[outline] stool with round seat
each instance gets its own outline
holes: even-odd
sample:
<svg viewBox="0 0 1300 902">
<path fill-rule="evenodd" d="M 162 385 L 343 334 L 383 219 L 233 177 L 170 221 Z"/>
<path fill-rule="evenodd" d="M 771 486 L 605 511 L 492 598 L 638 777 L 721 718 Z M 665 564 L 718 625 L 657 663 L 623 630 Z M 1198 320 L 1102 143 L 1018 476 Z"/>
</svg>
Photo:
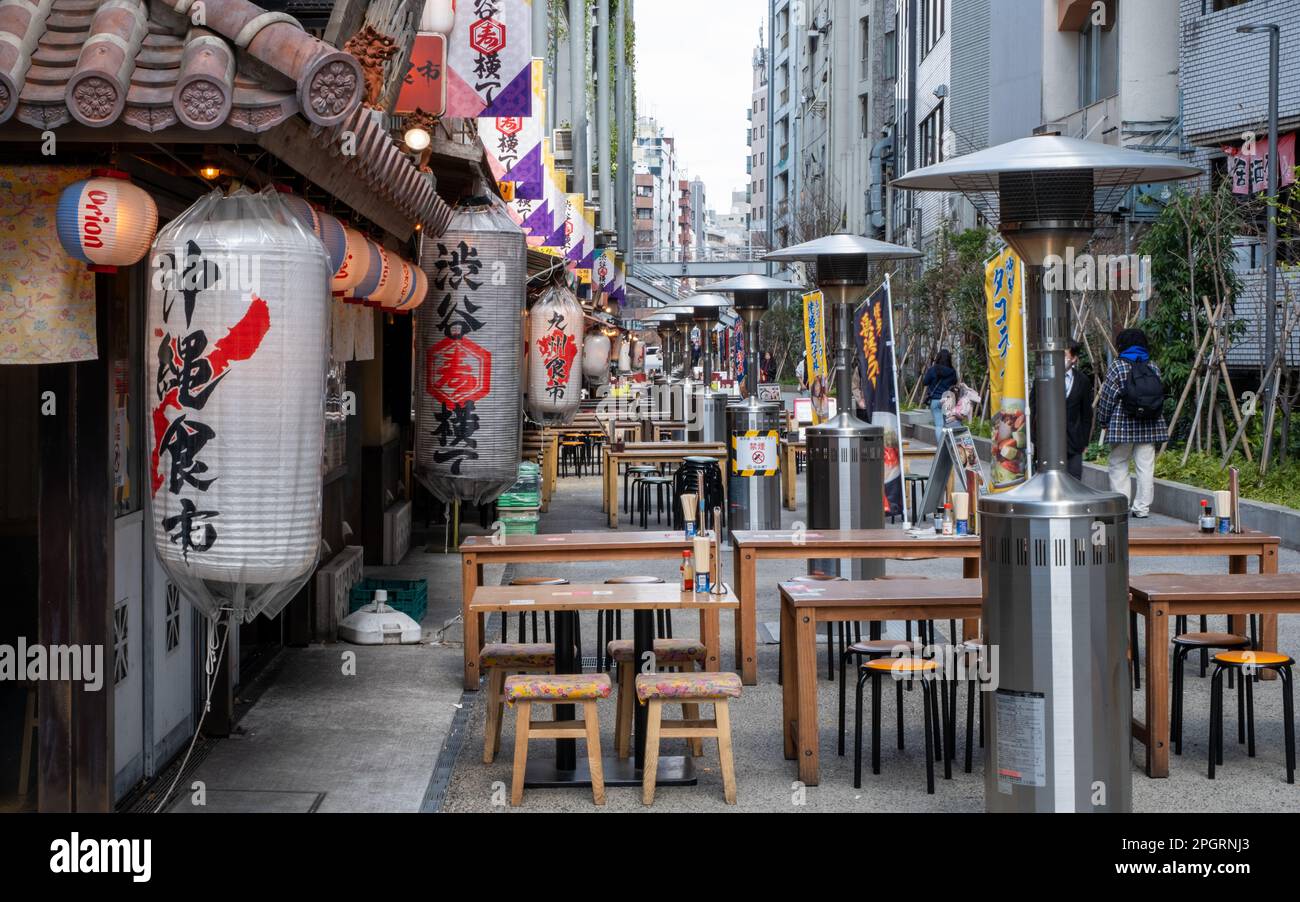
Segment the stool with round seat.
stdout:
<svg viewBox="0 0 1300 902">
<path fill-rule="evenodd" d="M 1211 685 L 1211 705 L 1208 765 L 1208 778 L 1214 780 L 1216 766 L 1223 763 L 1223 675 L 1225 671 L 1240 670 L 1238 682 L 1238 725 L 1239 743 L 1246 740 L 1248 757 L 1255 757 L 1255 742 L 1253 688 L 1258 669 L 1269 669 L 1278 673 L 1283 690 L 1283 720 L 1287 784 L 1293 784 L 1296 759 L 1292 668 L 1295 662 L 1290 656 L 1276 652 L 1246 649 L 1219 652 L 1212 658 L 1215 665 Z M 1244 694 L 1244 713 L 1242 700 Z"/>
<path fill-rule="evenodd" d="M 1172 640 L 1173 650 L 1172 670 L 1171 739 L 1175 755 L 1181 755 L 1183 724 L 1185 675 L 1185 660 L 1192 651 L 1247 649 L 1252 645 L 1248 638 L 1230 633 L 1204 632 L 1176 634 Z M 1233 671 L 1229 672 L 1230 679 Z"/>
<path fill-rule="evenodd" d="M 630 522 L 635 518 L 635 508 L 639 506 L 640 516 L 640 524 L 643 529 L 648 529 L 648 514 L 651 492 L 655 492 L 656 524 L 661 523 L 666 499 L 668 504 L 672 504 L 673 477 L 656 475 L 642 475 L 637 479 L 635 485 L 634 509 L 631 513 Z"/>
<path fill-rule="evenodd" d="M 488 683 L 485 701 L 487 708 L 484 742 L 483 763 L 491 764 L 499 747 L 505 700 L 504 687 L 509 674 L 552 674 L 555 667 L 555 645 L 548 643 L 523 644 L 515 643 L 489 643 L 484 646 L 480 653 L 480 670 L 486 674 Z"/>
<path fill-rule="evenodd" d="M 912 654 L 916 649 L 915 642 L 886 639 L 855 640 L 840 656 L 839 687 L 839 729 L 838 754 L 842 757 L 845 753 L 846 672 L 847 664 L 850 657 L 858 659 L 872 659 L 905 653 Z M 903 698 L 903 680 L 897 682 L 898 696 L 898 743 L 900 749 L 904 748 L 902 704 Z M 874 698 L 873 703 L 878 706 L 880 702 L 880 698 Z M 861 678 L 858 685 L 861 692 Z M 874 689 L 879 690 L 878 682 Z"/>
<path fill-rule="evenodd" d="M 629 498 L 630 492 L 636 488 L 636 484 L 642 476 L 658 475 L 658 469 L 650 465 L 630 465 L 625 468 L 624 479 L 624 501 L 623 508 L 624 512 L 630 513 L 632 508 Z"/>
<path fill-rule="evenodd" d="M 569 579 L 554 577 L 519 577 L 511 580 L 510 587 L 529 587 L 569 585 Z M 532 643 L 538 643 L 538 612 L 518 613 L 518 624 L 517 641 L 521 643 L 525 641 L 527 617 L 531 614 L 532 634 Z M 543 612 L 544 632 L 544 642 L 551 642 L 551 617 L 549 612 Z M 508 615 L 502 613 L 501 618 L 501 643 L 508 643 Z"/>
<path fill-rule="evenodd" d="M 595 616 L 595 669 L 607 672 L 614 660 L 609 657 L 606 648 L 606 639 L 623 639 L 623 611 L 596 611 Z M 663 585 L 663 578 L 656 576 L 615 576 L 603 582 L 606 586 L 650 586 Z M 672 631 L 663 632 L 663 615 L 672 616 L 672 611 L 655 611 L 660 620 L 659 637 L 672 636 Z"/>
<path fill-rule="evenodd" d="M 873 679 L 878 686 L 873 687 L 873 700 L 880 699 L 879 681 L 888 675 L 901 684 L 902 680 L 918 679 L 922 686 L 924 702 L 924 722 L 927 793 L 934 794 L 934 766 L 936 748 L 945 763 L 945 777 L 951 779 L 951 758 L 942 752 L 942 734 L 935 736 L 931 726 L 938 707 L 937 688 L 936 684 L 939 673 L 939 663 L 933 660 L 913 657 L 881 657 L 862 662 L 858 684 L 855 723 L 855 745 L 854 788 L 861 788 L 861 758 L 863 687 L 866 679 Z M 880 715 L 881 705 L 873 704 L 872 719 L 872 773 L 880 774 Z"/>
<path fill-rule="evenodd" d="M 570 466 L 573 470 L 573 475 L 583 476 L 583 459 L 586 446 L 583 441 L 567 440 L 560 443 L 559 475 L 565 477 L 570 475 Z"/>
</svg>

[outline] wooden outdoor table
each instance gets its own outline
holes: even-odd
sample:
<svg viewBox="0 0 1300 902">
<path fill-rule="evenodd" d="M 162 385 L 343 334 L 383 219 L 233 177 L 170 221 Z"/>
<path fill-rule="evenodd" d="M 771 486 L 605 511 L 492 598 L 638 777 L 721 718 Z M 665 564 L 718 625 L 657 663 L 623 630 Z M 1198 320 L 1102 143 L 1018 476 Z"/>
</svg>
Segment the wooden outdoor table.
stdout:
<svg viewBox="0 0 1300 902">
<path fill-rule="evenodd" d="M 544 535 L 477 536 L 465 538 L 459 548 L 462 560 L 462 612 L 464 624 L 463 684 L 466 691 L 478 691 L 480 681 L 479 652 L 485 641 L 483 616 L 471 612 L 471 603 L 483 582 L 484 564 L 530 564 L 633 561 L 640 560 L 679 561 L 682 551 L 693 547 L 682 532 L 640 531 L 624 533 L 583 533 Z M 716 622 L 709 626 L 716 639 L 706 661 L 707 669 L 719 670 L 721 665 L 717 639 L 718 628 Z M 630 575 L 625 572 L 610 572 L 610 577 Z M 714 619 L 719 615 L 714 609 L 707 614 Z"/>
<path fill-rule="evenodd" d="M 611 451 L 607 457 L 604 478 L 606 489 L 604 493 L 608 512 L 608 524 L 611 529 L 618 529 L 618 504 L 617 477 L 619 465 L 652 464 L 680 464 L 688 457 L 711 457 L 724 465 L 729 452 L 722 446 L 715 444 L 683 443 L 653 443 L 645 449 L 626 448 L 622 451 Z M 726 492 L 727 479 L 723 477 L 722 484 Z"/>
<path fill-rule="evenodd" d="M 664 436 L 664 432 L 676 433 L 680 431 L 684 432 L 686 425 L 685 421 L 674 421 L 651 420 L 647 421 L 650 440 L 657 443 L 665 440 Z"/>
<path fill-rule="evenodd" d="M 757 624 L 756 607 L 757 585 L 756 571 L 758 560 L 832 558 L 904 560 L 934 558 L 960 558 L 963 562 L 963 577 L 972 578 L 979 576 L 980 539 L 975 536 L 914 538 L 901 529 L 811 530 L 800 533 L 785 531 L 733 531 L 733 587 L 740 601 L 740 609 L 736 618 L 735 650 L 737 667 L 746 686 L 757 684 Z M 963 636 L 977 628 L 975 623 L 963 623 Z"/>
<path fill-rule="evenodd" d="M 643 662 L 638 672 L 653 672 L 654 613 L 659 610 L 697 610 L 700 615 L 701 639 L 717 653 L 719 610 L 738 608 L 737 598 L 724 586 L 719 594 L 682 592 L 676 583 L 632 585 L 585 585 L 476 588 L 468 613 L 476 619 L 492 612 L 507 614 L 531 611 L 549 611 L 555 614 L 556 674 L 570 674 L 583 672 L 574 645 L 576 615 L 587 610 L 631 610 L 634 616 L 634 661 Z M 525 778 L 525 786 L 590 786 L 590 774 L 587 766 L 577 761 L 575 740 L 569 739 L 558 740 L 555 762 L 540 760 L 530 762 Z M 631 759 L 606 758 L 603 763 L 606 785 L 641 785 L 646 741 L 646 705 L 635 704 L 633 725 L 634 753 Z M 671 785 L 693 784 L 696 780 L 691 758 L 683 756 L 660 756 L 656 780 Z M 556 705 L 555 720 L 573 719 L 573 705 Z"/>
<path fill-rule="evenodd" d="M 736 623 L 736 666 L 747 686 L 757 683 L 756 571 L 758 560 L 836 558 L 889 559 L 962 558 L 964 578 L 979 577 L 980 540 L 978 536 L 913 538 L 901 529 L 854 530 L 811 529 L 801 534 L 777 531 L 738 531 L 733 534 L 733 586 L 741 604 Z M 1279 538 L 1256 531 L 1225 535 L 1201 533 L 1196 526 L 1190 525 L 1131 527 L 1129 531 L 1129 552 L 1131 557 L 1168 556 L 1228 556 L 1230 573 L 1247 573 L 1250 556 L 1258 558 L 1259 573 L 1276 572 Z M 1261 641 L 1273 648 L 1277 640 L 1276 614 L 1264 613 L 1261 624 Z M 963 622 L 962 637 L 976 635 L 977 623 Z M 1243 627 L 1237 619 L 1232 629 L 1239 632 Z"/>
<path fill-rule="evenodd" d="M 1133 735 L 1146 745 L 1146 769 L 1149 777 L 1164 778 L 1169 774 L 1170 733 L 1170 673 L 1171 659 L 1169 619 L 1177 616 L 1227 614 L 1239 623 L 1251 614 L 1260 614 L 1272 620 L 1274 627 L 1272 638 L 1259 637 L 1263 650 L 1276 651 L 1276 617 L 1282 613 L 1300 613 L 1300 574 L 1267 572 L 1258 574 L 1234 573 L 1227 575 L 1140 575 L 1130 577 L 1130 610 L 1146 617 L 1146 723 L 1133 719 Z M 1245 635 L 1239 627 L 1229 631 Z"/>
<path fill-rule="evenodd" d="M 818 623 L 849 621 L 927 620 L 976 620 L 982 612 L 982 587 L 980 579 L 903 579 L 899 580 L 833 581 L 816 584 L 780 583 L 781 604 L 780 637 L 782 653 L 782 713 L 784 758 L 798 760 L 798 779 L 807 786 L 819 784 L 819 751 L 817 655 Z"/>
</svg>

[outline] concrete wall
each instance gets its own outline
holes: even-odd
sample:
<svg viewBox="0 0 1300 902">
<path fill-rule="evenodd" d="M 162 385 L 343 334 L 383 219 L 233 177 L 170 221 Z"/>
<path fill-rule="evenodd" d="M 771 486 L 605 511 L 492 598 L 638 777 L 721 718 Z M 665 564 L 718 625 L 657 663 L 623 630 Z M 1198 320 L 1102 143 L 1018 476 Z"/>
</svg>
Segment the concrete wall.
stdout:
<svg viewBox="0 0 1300 902">
<path fill-rule="evenodd" d="M 1240 506 L 1243 526 L 1280 537 L 1282 546 L 1300 550 L 1300 511 L 1278 505 L 1242 499 Z M 1151 508 L 1152 512 L 1191 522 L 1198 519 L 1201 499 L 1211 498 L 1211 493 L 1186 484 L 1156 478 L 1154 496 Z M 904 436 L 931 444 L 935 444 L 935 432 L 929 411 L 921 412 L 904 412 Z M 1106 467 L 1089 463 L 1084 463 L 1083 483 L 1098 490 L 1109 490 L 1109 479 Z M 991 447 L 989 440 L 976 437 L 975 442 L 980 458 L 986 461 L 990 458 Z"/>
<path fill-rule="evenodd" d="M 990 4 L 986 141 L 990 146 L 1030 135 L 1042 121 L 1043 69 L 1043 35 L 1039 22 L 1043 15 L 1041 0 L 995 0 Z"/>
</svg>

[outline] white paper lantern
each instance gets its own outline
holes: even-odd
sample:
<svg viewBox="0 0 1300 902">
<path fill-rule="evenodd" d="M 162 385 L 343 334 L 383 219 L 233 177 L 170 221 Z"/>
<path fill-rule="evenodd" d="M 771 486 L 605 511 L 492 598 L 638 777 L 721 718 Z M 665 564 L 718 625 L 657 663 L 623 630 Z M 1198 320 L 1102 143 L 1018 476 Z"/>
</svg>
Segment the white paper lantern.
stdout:
<svg viewBox="0 0 1300 902">
<path fill-rule="evenodd" d="M 404 292 L 409 290 L 409 282 L 404 282 L 403 262 L 398 255 L 389 250 L 381 248 L 383 263 L 379 283 L 369 296 L 368 300 L 369 304 L 389 310 L 395 309 L 401 302 Z"/>
<path fill-rule="evenodd" d="M 372 240 L 366 239 L 367 249 L 364 260 L 364 270 L 358 283 L 346 296 L 368 306 L 379 306 L 372 297 L 384 280 L 388 264 L 382 247 Z"/>
<path fill-rule="evenodd" d="M 457 209 L 444 235 L 422 241 L 420 264 L 428 278 L 430 299 L 415 316 L 416 392 L 415 477 L 441 501 L 464 500 L 479 504 L 495 499 L 516 480 L 522 445 L 521 384 L 522 332 L 520 322 L 526 295 L 527 249 L 525 236 L 498 199 L 473 199 Z"/>
<path fill-rule="evenodd" d="M 158 217 L 155 202 L 147 192 L 130 182 L 125 174 L 102 169 L 96 177 L 71 183 L 61 192 L 56 211 L 56 228 L 61 244 L 70 255 L 88 265 L 92 271 L 115 273 L 118 267 L 133 265 L 145 256 L 155 235 Z"/>
<path fill-rule="evenodd" d="M 456 0 L 425 0 L 418 31 L 423 32 L 429 32 L 450 35 L 454 24 L 455 16 Z"/>
<path fill-rule="evenodd" d="M 320 549 L 325 377 L 330 299 L 330 266 L 324 248 L 278 200 L 243 192 L 224 198 L 219 191 L 206 196 L 161 231 L 152 251 L 148 317 L 148 455 L 154 544 L 164 569 L 193 604 L 210 615 L 227 606 L 246 621 L 261 611 L 272 617 L 290 600 L 313 570 Z"/>
<path fill-rule="evenodd" d="M 344 227 L 345 245 L 343 261 L 334 274 L 331 285 L 333 296 L 344 297 L 350 294 L 360 282 L 368 269 L 371 250 L 369 241 L 358 231 L 349 227 Z"/>
<path fill-rule="evenodd" d="M 409 293 L 397 308 L 399 312 L 410 312 L 420 307 L 427 297 L 429 284 L 427 277 L 421 268 L 409 261 L 404 264 L 410 269 L 413 280 Z"/>
<path fill-rule="evenodd" d="M 586 377 L 603 381 L 608 379 L 611 349 L 610 338 L 598 330 L 587 334 L 583 347 L 583 372 Z"/>
<path fill-rule="evenodd" d="M 544 425 L 568 425 L 576 417 L 581 398 L 582 371 L 577 361 L 584 326 L 584 313 L 574 295 L 565 287 L 554 285 L 546 291 L 529 312 L 528 372 L 527 409 L 530 418 Z"/>
<path fill-rule="evenodd" d="M 618 368 L 621 373 L 627 373 L 631 371 L 632 367 L 631 361 L 630 342 L 625 337 L 619 341 L 618 358 Z"/>
</svg>

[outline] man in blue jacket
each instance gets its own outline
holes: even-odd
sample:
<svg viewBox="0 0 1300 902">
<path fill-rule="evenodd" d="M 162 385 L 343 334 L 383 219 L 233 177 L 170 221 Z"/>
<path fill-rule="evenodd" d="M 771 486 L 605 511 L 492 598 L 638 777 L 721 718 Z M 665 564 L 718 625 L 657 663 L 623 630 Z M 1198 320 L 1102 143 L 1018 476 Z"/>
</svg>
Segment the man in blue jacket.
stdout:
<svg viewBox="0 0 1300 902">
<path fill-rule="evenodd" d="M 1134 404 L 1135 398 L 1142 387 L 1142 378 L 1152 372 L 1158 378 L 1158 369 L 1152 364 L 1145 334 L 1140 329 L 1126 329 L 1119 333 L 1115 342 L 1119 355 L 1108 370 L 1096 409 L 1096 419 L 1105 431 L 1104 440 L 1109 446 L 1109 478 L 1112 491 L 1130 497 L 1129 460 L 1136 466 L 1136 491 L 1131 497 L 1131 515 L 1136 518 L 1147 518 L 1154 491 L 1154 469 L 1156 446 L 1168 441 L 1168 427 L 1162 411 L 1155 413 Z"/>
</svg>

